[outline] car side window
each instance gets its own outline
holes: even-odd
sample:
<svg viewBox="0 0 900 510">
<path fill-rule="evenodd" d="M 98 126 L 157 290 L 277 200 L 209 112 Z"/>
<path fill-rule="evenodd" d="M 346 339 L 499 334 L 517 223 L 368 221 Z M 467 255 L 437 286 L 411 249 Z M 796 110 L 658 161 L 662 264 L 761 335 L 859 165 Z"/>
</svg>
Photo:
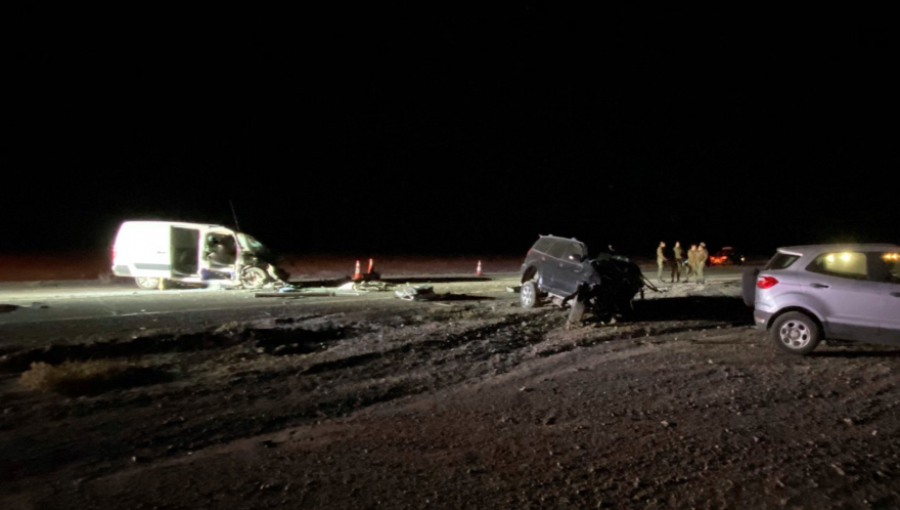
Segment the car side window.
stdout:
<svg viewBox="0 0 900 510">
<path fill-rule="evenodd" d="M 541 238 L 535 245 L 534 249 L 539 252 L 543 253 L 547 253 L 552 245 L 552 240 L 545 238 Z"/>
<path fill-rule="evenodd" d="M 858 280 L 866 280 L 868 275 L 867 266 L 867 258 L 864 253 L 854 252 L 833 252 L 819 255 L 807 268 L 808 271 L 816 273 Z"/>
<path fill-rule="evenodd" d="M 576 243 L 570 243 L 567 247 L 562 258 L 568 261 L 570 256 L 574 256 L 574 261 L 581 262 L 584 255 L 584 251 L 581 245 Z"/>
<path fill-rule="evenodd" d="M 551 256 L 556 258 L 563 259 L 567 251 L 569 243 L 562 241 L 554 241 L 552 245 L 549 249 L 547 253 Z"/>
<path fill-rule="evenodd" d="M 885 281 L 892 283 L 900 283 L 900 253 L 881 253 L 881 259 L 886 267 L 887 271 Z"/>
</svg>

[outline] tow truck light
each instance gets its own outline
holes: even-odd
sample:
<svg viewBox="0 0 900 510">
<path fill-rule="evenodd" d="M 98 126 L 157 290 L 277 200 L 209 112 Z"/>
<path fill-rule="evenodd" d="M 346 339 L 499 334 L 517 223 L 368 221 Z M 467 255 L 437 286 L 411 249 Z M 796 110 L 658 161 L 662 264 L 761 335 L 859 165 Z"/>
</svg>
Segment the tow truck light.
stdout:
<svg viewBox="0 0 900 510">
<path fill-rule="evenodd" d="M 757 287 L 764 290 L 769 289 L 773 287 L 779 283 L 777 279 L 773 277 L 769 276 L 765 276 L 758 279 L 757 283 Z"/>
</svg>

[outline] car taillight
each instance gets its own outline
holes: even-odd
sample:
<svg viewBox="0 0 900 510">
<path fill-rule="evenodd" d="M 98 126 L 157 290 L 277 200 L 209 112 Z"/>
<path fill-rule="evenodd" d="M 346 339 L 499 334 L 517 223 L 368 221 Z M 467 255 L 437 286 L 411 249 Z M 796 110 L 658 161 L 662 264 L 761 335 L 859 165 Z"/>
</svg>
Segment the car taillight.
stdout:
<svg viewBox="0 0 900 510">
<path fill-rule="evenodd" d="M 768 289 L 773 287 L 779 283 L 777 279 L 773 277 L 769 276 L 765 276 L 758 279 L 757 283 L 757 287 L 761 289 Z"/>
</svg>

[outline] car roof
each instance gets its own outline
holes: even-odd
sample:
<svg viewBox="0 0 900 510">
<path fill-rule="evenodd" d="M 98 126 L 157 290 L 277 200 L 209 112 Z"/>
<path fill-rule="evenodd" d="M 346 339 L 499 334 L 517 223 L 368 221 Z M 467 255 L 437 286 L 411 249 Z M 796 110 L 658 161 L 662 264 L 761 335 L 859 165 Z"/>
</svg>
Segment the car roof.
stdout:
<svg viewBox="0 0 900 510">
<path fill-rule="evenodd" d="M 540 235 L 539 238 L 549 238 L 549 239 L 565 241 L 570 242 L 576 242 L 581 244 L 585 244 L 584 243 L 577 239 L 573 237 L 574 238 L 566 238 L 552 235 Z"/>
<path fill-rule="evenodd" d="M 895 251 L 900 250 L 900 246 L 892 244 L 879 244 L 873 243 L 869 244 L 859 243 L 845 243 L 843 244 L 826 244 L 804 245 L 784 247 L 778 248 L 778 252 L 800 256 L 812 253 L 818 253 L 824 251 L 861 251 L 865 252 L 872 251 Z"/>
<path fill-rule="evenodd" d="M 178 222 L 174 221 L 154 220 L 129 220 L 122 223 L 123 224 L 163 224 L 179 228 L 202 228 L 212 230 L 233 230 L 220 225 L 201 223 Z"/>
</svg>

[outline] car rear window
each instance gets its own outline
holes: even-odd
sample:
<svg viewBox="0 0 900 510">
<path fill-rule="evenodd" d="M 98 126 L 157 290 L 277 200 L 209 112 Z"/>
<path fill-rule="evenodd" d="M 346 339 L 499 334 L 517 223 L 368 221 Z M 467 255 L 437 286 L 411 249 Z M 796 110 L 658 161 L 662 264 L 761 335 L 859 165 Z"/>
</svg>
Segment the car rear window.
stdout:
<svg viewBox="0 0 900 510">
<path fill-rule="evenodd" d="M 785 269 L 789 267 L 801 257 L 795 255 L 778 252 L 768 263 L 765 267 L 763 271 L 780 270 Z"/>
</svg>

